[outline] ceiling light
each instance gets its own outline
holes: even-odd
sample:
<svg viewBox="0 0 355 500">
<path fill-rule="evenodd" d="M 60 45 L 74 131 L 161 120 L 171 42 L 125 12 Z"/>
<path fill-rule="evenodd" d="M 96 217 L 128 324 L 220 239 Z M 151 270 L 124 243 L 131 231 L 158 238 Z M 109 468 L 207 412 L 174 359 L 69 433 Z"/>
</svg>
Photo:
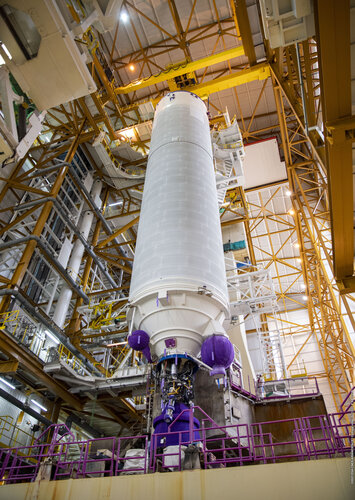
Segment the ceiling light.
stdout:
<svg viewBox="0 0 355 500">
<path fill-rule="evenodd" d="M 123 203 L 123 201 L 121 200 L 116 202 L 115 202 L 108 205 L 108 207 L 114 207 L 112 206 L 122 205 Z"/>
<path fill-rule="evenodd" d="M 46 412 L 47 410 L 47 408 L 46 408 L 39 403 L 33 399 L 31 399 L 31 402 L 41 409 L 42 410 Z"/>
<path fill-rule="evenodd" d="M 295 244 L 294 242 L 294 247 L 299 248 L 300 246 L 300 245 L 297 241 Z"/>
<path fill-rule="evenodd" d="M 292 194 L 293 193 L 289 190 L 287 190 L 285 194 L 286 194 L 286 196 L 290 197 Z"/>
<path fill-rule="evenodd" d="M 307 301 L 308 299 L 307 295 L 303 295 L 302 298 L 304 301 Z"/>
<path fill-rule="evenodd" d="M 4 43 L 2 43 L 1 46 L 2 50 L 3 49 L 7 56 L 10 60 L 12 59 L 12 55 L 11 54 Z"/>
<path fill-rule="evenodd" d="M 300 258 L 295 259 L 297 260 L 297 262 L 301 263 L 302 261 L 302 259 Z"/>
<path fill-rule="evenodd" d="M 294 215 L 295 213 L 296 212 L 292 209 L 291 209 L 287 212 L 291 215 Z"/>
<path fill-rule="evenodd" d="M 125 342 L 114 343 L 110 344 L 106 344 L 106 347 L 113 347 L 118 346 L 125 345 L 127 344 L 126 340 Z"/>
<path fill-rule="evenodd" d="M 302 282 L 300 286 L 302 290 L 305 290 L 306 289 L 306 285 L 303 283 Z"/>
<path fill-rule="evenodd" d="M 135 66 L 132 64 L 130 64 L 129 67 L 130 71 L 134 71 L 135 70 Z"/>
<path fill-rule="evenodd" d="M 47 330 L 44 331 L 46 332 L 44 332 L 46 336 L 50 338 L 51 340 L 57 344 L 60 344 L 60 342 L 52 333 Z"/>
<path fill-rule="evenodd" d="M 17 388 L 5 379 L 1 377 L 0 376 L 0 381 L 2 382 L 12 389 L 16 389 Z"/>
<path fill-rule="evenodd" d="M 126 11 L 122 11 L 120 15 L 120 19 L 125 23 L 129 20 L 129 16 L 127 12 Z"/>
<path fill-rule="evenodd" d="M 134 127 L 128 127 L 128 128 L 120 130 L 119 131 L 119 135 L 122 136 L 126 139 L 131 139 L 135 138 L 135 131 Z"/>
</svg>

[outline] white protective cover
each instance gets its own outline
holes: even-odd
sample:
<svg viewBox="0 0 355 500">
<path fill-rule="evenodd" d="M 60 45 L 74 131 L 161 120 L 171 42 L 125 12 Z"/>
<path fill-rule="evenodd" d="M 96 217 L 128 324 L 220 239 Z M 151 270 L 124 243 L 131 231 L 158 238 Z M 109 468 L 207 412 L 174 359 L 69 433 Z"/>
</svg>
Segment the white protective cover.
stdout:
<svg viewBox="0 0 355 500">
<path fill-rule="evenodd" d="M 185 458 L 185 452 L 186 446 L 173 445 L 164 448 L 163 453 L 163 467 L 169 467 L 169 470 L 173 471 L 175 470 L 182 470 Z M 181 461 L 179 461 L 179 453 L 181 453 Z M 181 467 L 179 469 L 179 464 Z"/>
<path fill-rule="evenodd" d="M 197 355 L 205 334 L 212 335 L 216 323 L 222 323 L 228 310 L 228 299 L 224 260 L 210 132 L 206 106 L 200 98 L 188 92 L 179 91 L 168 94 L 158 103 L 155 115 L 140 218 L 129 300 L 135 306 L 134 327 L 147 331 L 151 338 L 152 354 L 159 357 L 164 353 L 185 353 Z M 171 337 L 178 339 L 176 349 L 167 349 L 164 340 Z"/>
<path fill-rule="evenodd" d="M 125 457 L 123 469 L 121 474 L 140 474 L 144 473 L 146 459 L 140 457 L 144 457 L 144 453 L 145 453 L 143 449 L 131 449 L 126 452 Z M 143 469 L 141 470 L 132 470 L 133 469 Z"/>
</svg>

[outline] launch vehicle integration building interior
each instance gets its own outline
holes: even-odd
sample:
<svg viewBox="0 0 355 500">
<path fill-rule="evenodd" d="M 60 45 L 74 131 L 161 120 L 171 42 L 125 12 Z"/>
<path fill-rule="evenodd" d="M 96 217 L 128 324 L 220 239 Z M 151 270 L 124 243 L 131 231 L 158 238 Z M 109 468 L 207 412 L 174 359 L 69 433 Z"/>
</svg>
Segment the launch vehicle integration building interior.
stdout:
<svg viewBox="0 0 355 500">
<path fill-rule="evenodd" d="M 0 499 L 72 500 L 76 499 L 159 500 L 311 499 L 336 500 L 355 499 L 355 275 L 354 270 L 355 0 L 0 0 Z"/>
</svg>

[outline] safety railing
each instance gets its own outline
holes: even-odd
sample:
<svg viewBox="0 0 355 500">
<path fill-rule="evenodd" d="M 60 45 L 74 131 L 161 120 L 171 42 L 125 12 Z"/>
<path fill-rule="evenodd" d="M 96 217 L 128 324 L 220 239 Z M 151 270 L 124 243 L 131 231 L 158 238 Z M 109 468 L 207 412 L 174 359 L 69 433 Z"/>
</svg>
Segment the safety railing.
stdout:
<svg viewBox="0 0 355 500">
<path fill-rule="evenodd" d="M 91 477 L 97 477 L 103 474 L 113 476 L 115 471 L 114 464 L 115 450 L 116 442 L 115 438 L 100 438 L 98 439 L 93 439 L 83 442 L 75 441 L 64 447 L 62 452 L 59 456 L 54 466 L 53 480 L 68 478 Z M 104 453 L 98 451 L 102 442 Z"/>
<path fill-rule="evenodd" d="M 14 311 L 9 311 L 2 313 L 0 313 L 0 330 L 4 330 L 7 327 L 11 332 L 14 335 L 16 331 L 18 325 L 19 317 L 19 310 L 12 310 Z"/>
<path fill-rule="evenodd" d="M 280 460 L 291 459 L 304 460 L 307 456 L 306 446 L 303 437 L 301 419 L 297 418 L 289 419 L 268 422 L 263 422 L 251 424 L 250 427 L 252 436 L 254 460 L 264 463 L 275 462 Z"/>
<path fill-rule="evenodd" d="M 268 422 L 255 423 L 250 425 L 253 440 L 254 460 L 259 460 L 264 463 L 273 462 L 288 459 L 303 460 L 325 456 L 332 457 L 337 451 L 336 445 L 332 428 L 325 415 L 318 415 L 298 418 L 294 418 Z"/>
<path fill-rule="evenodd" d="M 57 350 L 59 359 L 63 361 L 75 371 L 79 374 L 87 374 L 87 369 L 82 361 L 77 357 L 67 348 L 62 344 L 60 344 Z"/>
<path fill-rule="evenodd" d="M 8 416 L 0 416 L 0 443 L 3 447 L 18 446 L 24 445 L 33 444 L 34 439 L 34 434 L 26 431 L 17 425 L 16 424 L 12 416 L 6 415 Z"/>
<path fill-rule="evenodd" d="M 41 444 L 0 450 L 0 473 L 4 484 L 11 484 L 19 482 L 32 482 L 37 479 L 56 480 L 72 478 L 100 477 L 133 474 L 139 473 L 144 474 L 149 471 L 148 444 L 148 436 L 117 437 L 92 439 L 85 441 L 75 441 Z"/>
<path fill-rule="evenodd" d="M 339 419 L 339 420 L 343 420 L 342 419 L 346 413 L 350 411 L 351 407 L 353 407 L 352 411 L 355 411 L 355 386 L 353 386 L 350 390 L 345 398 L 342 403 L 341 406 L 342 413 Z"/>
<path fill-rule="evenodd" d="M 349 412 L 334 413 L 330 415 L 331 426 L 336 444 L 337 451 L 343 455 L 343 456 L 351 451 L 351 445 L 352 439 L 354 442 L 355 434 L 354 429 L 351 421 L 353 416 L 351 411 L 347 411 Z"/>
<path fill-rule="evenodd" d="M 255 390 L 257 399 L 265 399 L 269 400 L 273 399 L 277 400 L 286 399 L 293 399 L 302 397 L 315 396 L 320 394 L 318 383 L 316 377 L 300 377 L 296 378 L 292 378 L 276 380 L 271 380 L 266 382 L 260 381 L 255 383 Z"/>
<path fill-rule="evenodd" d="M 47 437 L 43 434 L 35 444 L 16 448 L 0 449 L 0 476 L 4 484 L 34 481 L 38 479 L 56 480 L 72 478 L 82 478 L 154 473 L 160 471 L 178 471 L 195 468 L 209 469 L 287 461 L 311 460 L 341 456 L 351 451 L 352 425 L 338 418 L 342 414 L 321 415 L 246 424 L 219 426 L 207 416 L 199 419 L 200 429 L 194 425 L 195 409 L 183 410 L 189 413 L 189 424 L 182 430 L 172 431 L 173 425 L 165 432 L 153 434 L 150 441 L 147 435 L 101 438 L 84 441 L 76 441 L 71 434 L 64 429 L 64 434 L 54 426 L 51 443 L 38 442 Z"/>
<path fill-rule="evenodd" d="M 325 415 L 320 415 L 316 416 L 301 417 L 303 438 L 306 445 L 306 447 L 308 458 L 324 455 L 330 458 L 339 450 L 336 444 L 334 434 L 334 429 L 328 419 Z"/>
<path fill-rule="evenodd" d="M 242 465 L 253 460 L 253 456 L 252 451 L 253 449 L 249 425 L 244 424 L 239 425 L 219 427 L 217 432 L 213 427 L 202 429 L 202 437 L 203 463 L 205 468 L 216 468 L 228 466 L 236 464 Z"/>
</svg>

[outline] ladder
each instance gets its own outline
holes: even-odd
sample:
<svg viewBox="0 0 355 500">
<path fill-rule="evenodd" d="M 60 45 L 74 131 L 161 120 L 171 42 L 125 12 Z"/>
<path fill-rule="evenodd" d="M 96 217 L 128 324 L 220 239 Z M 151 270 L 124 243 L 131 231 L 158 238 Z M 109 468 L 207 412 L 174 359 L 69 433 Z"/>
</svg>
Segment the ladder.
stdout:
<svg viewBox="0 0 355 500">
<path fill-rule="evenodd" d="M 218 203 L 220 207 L 224 202 L 225 197 L 226 193 L 230 180 L 229 180 L 232 175 L 233 171 L 233 163 L 231 159 L 225 159 L 223 160 L 224 166 L 224 176 L 225 180 L 220 180 L 219 182 L 217 177 L 217 193 Z M 219 160 L 216 160 L 216 163 L 219 163 Z M 219 168 L 216 172 L 220 172 Z"/>
</svg>

